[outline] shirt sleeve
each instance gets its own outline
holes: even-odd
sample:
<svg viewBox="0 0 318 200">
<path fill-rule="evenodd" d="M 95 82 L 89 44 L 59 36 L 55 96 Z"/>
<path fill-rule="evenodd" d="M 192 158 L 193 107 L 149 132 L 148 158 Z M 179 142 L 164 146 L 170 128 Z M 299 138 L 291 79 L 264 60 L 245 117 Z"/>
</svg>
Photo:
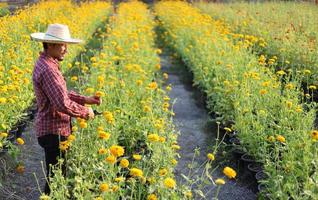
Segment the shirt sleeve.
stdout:
<svg viewBox="0 0 318 200">
<path fill-rule="evenodd" d="M 56 110 L 69 115 L 72 117 L 78 117 L 87 119 L 89 114 L 88 108 L 77 103 L 69 98 L 66 88 L 65 83 L 61 74 L 48 67 L 44 71 L 43 69 L 42 84 L 42 89 L 49 99 L 49 100 L 52 105 Z"/>
<path fill-rule="evenodd" d="M 86 96 L 81 95 L 73 91 L 71 91 L 68 93 L 68 97 L 73 101 L 74 101 L 79 104 L 83 106 L 85 105 L 86 101 Z"/>
</svg>

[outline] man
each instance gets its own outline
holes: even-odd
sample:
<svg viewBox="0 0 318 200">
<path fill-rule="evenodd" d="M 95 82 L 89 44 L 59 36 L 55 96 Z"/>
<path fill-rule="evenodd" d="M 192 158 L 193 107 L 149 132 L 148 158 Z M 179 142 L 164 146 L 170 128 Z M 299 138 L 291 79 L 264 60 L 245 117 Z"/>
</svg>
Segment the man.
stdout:
<svg viewBox="0 0 318 200">
<path fill-rule="evenodd" d="M 47 180 L 50 176 L 52 177 L 51 165 L 55 165 L 60 155 L 64 158 L 64 153 L 60 151 L 59 146 L 60 141 L 65 141 L 71 133 L 71 117 L 78 117 L 86 119 L 94 119 L 94 113 L 92 109 L 84 106 L 84 104 L 95 104 L 99 105 L 101 102 L 100 98 L 96 96 L 86 97 L 78 94 L 72 91 L 68 93 L 66 86 L 66 83 L 60 70 L 59 62 L 63 61 L 64 57 L 67 52 L 67 44 L 73 44 L 80 43 L 81 40 L 71 38 L 69 30 L 66 25 L 58 24 L 50 24 L 46 33 L 34 33 L 30 35 L 32 39 L 43 43 L 44 51 L 40 53 L 40 56 L 35 64 L 33 72 L 33 85 L 37 103 L 38 111 L 35 123 L 35 128 L 38 141 L 42 149 L 44 147 L 47 173 Z M 45 193 L 48 194 L 50 193 L 49 183 L 47 182 L 45 186 Z M 64 165 L 63 173 L 65 174 L 65 165 Z"/>
</svg>

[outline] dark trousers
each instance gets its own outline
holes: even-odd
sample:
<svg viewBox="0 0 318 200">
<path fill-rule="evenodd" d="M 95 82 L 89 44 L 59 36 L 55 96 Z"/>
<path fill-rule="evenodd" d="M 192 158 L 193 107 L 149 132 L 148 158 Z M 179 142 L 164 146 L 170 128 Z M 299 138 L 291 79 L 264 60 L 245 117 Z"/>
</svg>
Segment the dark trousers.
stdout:
<svg viewBox="0 0 318 200">
<path fill-rule="evenodd" d="M 49 134 L 49 135 L 42 136 L 38 138 L 38 142 L 40 146 L 44 149 L 45 153 L 45 157 L 47 177 L 47 181 L 45 187 L 44 192 L 49 195 L 50 193 L 49 182 L 49 178 L 54 176 L 54 175 L 51 168 L 51 164 L 52 166 L 57 164 L 59 158 L 63 158 L 64 160 L 62 167 L 62 171 L 64 176 L 65 176 L 66 168 L 65 164 L 66 162 L 65 157 L 65 153 L 59 150 L 59 142 L 61 141 L 65 141 L 67 138 L 64 136 L 57 135 L 53 134 Z"/>
</svg>

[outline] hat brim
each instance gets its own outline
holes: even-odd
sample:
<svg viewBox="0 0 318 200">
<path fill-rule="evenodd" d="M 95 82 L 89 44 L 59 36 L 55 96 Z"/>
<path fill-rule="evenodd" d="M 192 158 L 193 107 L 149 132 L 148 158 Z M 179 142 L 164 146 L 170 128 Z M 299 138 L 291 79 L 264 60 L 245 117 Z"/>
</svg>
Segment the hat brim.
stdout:
<svg viewBox="0 0 318 200">
<path fill-rule="evenodd" d="M 32 40 L 40 42 L 44 42 L 58 44 L 68 43 L 69 44 L 78 44 L 83 42 L 83 40 L 79 39 L 70 38 L 68 39 L 62 40 L 64 39 L 59 39 L 49 36 L 45 35 L 45 33 L 33 33 L 30 35 Z"/>
</svg>

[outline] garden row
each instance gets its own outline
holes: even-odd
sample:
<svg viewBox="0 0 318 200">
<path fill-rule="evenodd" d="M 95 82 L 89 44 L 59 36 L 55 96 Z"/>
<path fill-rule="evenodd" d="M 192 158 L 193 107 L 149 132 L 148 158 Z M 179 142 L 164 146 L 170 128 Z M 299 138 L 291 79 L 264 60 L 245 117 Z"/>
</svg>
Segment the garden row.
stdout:
<svg viewBox="0 0 318 200">
<path fill-rule="evenodd" d="M 31 82 L 31 74 L 35 61 L 39 55 L 39 51 L 42 49 L 41 44 L 30 41 L 30 34 L 33 32 L 45 32 L 48 24 L 58 22 L 63 24 L 67 24 L 72 32 L 72 36 L 82 38 L 88 41 L 96 28 L 106 19 L 105 17 L 110 11 L 111 6 L 107 3 L 84 3 L 80 6 L 73 5 L 68 1 L 51 1 L 49 2 L 42 2 L 19 12 L 15 15 L 0 18 L 1 29 L 0 32 L 0 44 L 1 48 L 0 57 L 1 62 L 0 67 L 0 122 L 0 154 L 7 151 L 10 145 L 16 138 L 21 136 L 23 130 L 27 123 L 25 123 L 34 112 L 28 114 L 28 109 L 31 105 L 34 98 L 33 89 Z M 79 52 L 83 50 L 83 46 L 79 45 L 70 48 L 68 56 L 64 63 L 63 68 L 66 71 L 71 65 L 71 63 Z M 24 143 L 21 138 L 19 143 Z M 13 147 L 12 151 L 18 150 Z"/>
<path fill-rule="evenodd" d="M 228 24 L 232 32 L 231 36 L 237 40 L 242 41 L 246 44 L 253 47 L 252 50 L 258 54 L 262 55 L 263 61 L 266 61 L 266 65 L 275 67 L 278 70 L 286 70 L 290 69 L 292 73 L 312 73 L 303 80 L 305 83 L 318 85 L 317 80 L 318 75 L 317 71 L 318 63 L 317 55 L 318 47 L 316 30 L 318 26 L 314 19 L 318 17 L 317 8 L 310 3 L 280 2 L 268 2 L 260 4 L 249 3 L 219 4 L 213 4 L 199 3 L 197 5 L 201 10 L 224 23 Z"/>
<path fill-rule="evenodd" d="M 92 56 L 86 64 L 88 71 L 78 70 L 78 74 L 73 74 L 69 79 L 81 92 L 87 95 L 95 94 L 102 96 L 103 103 L 95 109 L 101 113 L 92 122 L 79 119 L 73 125 L 73 133 L 66 142 L 60 142 L 60 148 L 66 151 L 67 176 L 63 177 L 61 169 L 56 167 L 54 179 L 52 178 L 50 199 L 63 199 L 67 198 L 84 199 L 119 199 L 123 197 L 134 199 L 184 199 L 182 190 L 178 188 L 174 179 L 173 168 L 178 162 L 174 159 L 177 155 L 176 151 L 180 148 L 177 144 L 175 131 L 171 119 L 172 113 L 169 108 L 169 98 L 161 87 L 163 81 L 160 71 L 160 60 L 158 56 L 159 50 L 154 48 L 155 43 L 154 23 L 153 18 L 147 9 L 146 5 L 139 2 L 132 2 L 119 4 L 117 15 L 111 18 L 106 28 L 107 36 L 103 42 L 101 53 Z"/>
<path fill-rule="evenodd" d="M 207 95 L 207 103 L 210 110 L 216 113 L 217 119 L 231 126 L 225 128 L 229 134 L 236 132 L 240 142 L 239 147 L 264 165 L 264 170 L 268 177 L 263 182 L 265 189 L 261 194 L 273 199 L 313 199 L 317 198 L 315 183 L 318 179 L 315 170 L 317 153 L 316 148 L 317 131 L 312 130 L 315 117 L 315 103 L 306 103 L 299 94 L 300 81 L 307 77 L 309 73 L 301 73 L 291 78 L 285 71 L 279 70 L 275 74 L 267 67 L 252 53 L 244 42 L 238 43 L 233 36 L 229 27 L 221 21 L 212 19 L 209 15 L 203 14 L 197 9 L 185 3 L 179 2 L 161 2 L 154 7 L 163 30 L 162 38 L 170 47 L 174 49 L 194 74 L 194 83 L 200 87 Z"/>
</svg>

